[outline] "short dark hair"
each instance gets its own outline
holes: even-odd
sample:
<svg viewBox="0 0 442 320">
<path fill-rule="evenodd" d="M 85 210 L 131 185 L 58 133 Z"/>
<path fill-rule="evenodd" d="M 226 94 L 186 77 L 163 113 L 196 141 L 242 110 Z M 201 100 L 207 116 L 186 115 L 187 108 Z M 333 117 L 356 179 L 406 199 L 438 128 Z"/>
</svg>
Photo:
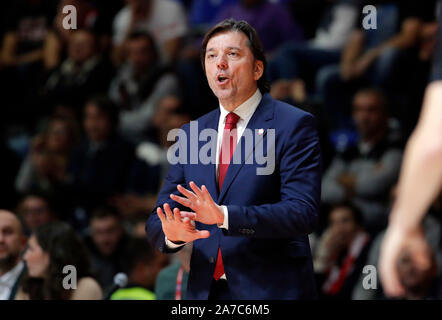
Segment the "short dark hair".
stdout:
<svg viewBox="0 0 442 320">
<path fill-rule="evenodd" d="M 154 249 L 146 239 L 130 238 L 128 245 L 126 249 L 126 256 L 127 260 L 124 263 L 124 270 L 127 274 L 131 274 L 135 267 L 139 263 L 152 264 L 155 259 L 155 253 Z"/>
<path fill-rule="evenodd" d="M 108 218 L 108 217 L 112 217 L 118 220 L 120 222 L 121 218 L 119 211 L 115 207 L 108 205 L 99 205 L 93 209 L 90 220 Z"/>
<path fill-rule="evenodd" d="M 270 92 L 270 85 L 267 79 L 266 74 L 266 70 L 267 62 L 262 44 L 257 32 L 249 23 L 243 20 L 238 21 L 231 18 L 222 21 L 217 24 L 208 31 L 205 35 L 202 42 L 201 59 L 202 67 L 205 73 L 205 58 L 207 45 L 210 39 L 216 35 L 220 33 L 231 31 L 238 31 L 244 33 L 248 39 L 248 45 L 255 59 L 263 62 L 264 67 L 264 71 L 261 77 L 258 81 L 258 87 L 262 93 Z"/>
<path fill-rule="evenodd" d="M 143 39 L 147 40 L 151 45 L 154 58 L 156 59 L 154 60 L 158 59 L 159 55 L 158 50 L 155 39 L 152 35 L 151 33 L 144 31 L 132 31 L 134 32 L 130 33 L 127 39 L 127 41 Z"/>
<path fill-rule="evenodd" d="M 85 106 L 89 104 L 95 105 L 100 111 L 106 114 L 111 124 L 112 128 L 112 134 L 117 129 L 119 122 L 119 107 L 108 97 L 104 94 L 96 94 L 87 99 Z"/>
<path fill-rule="evenodd" d="M 330 216 L 331 214 L 335 209 L 342 208 L 348 209 L 352 214 L 353 218 L 357 225 L 361 227 L 365 226 L 364 225 L 364 219 L 362 211 L 352 203 L 348 201 L 344 201 L 342 202 L 334 205 L 330 208 L 329 215 Z"/>
<path fill-rule="evenodd" d="M 388 103 L 387 98 L 384 92 L 381 90 L 377 88 L 371 87 L 362 87 L 354 94 L 353 98 L 360 94 L 369 95 L 375 96 L 379 101 L 382 108 L 385 114 L 389 113 L 388 107 Z"/>
</svg>

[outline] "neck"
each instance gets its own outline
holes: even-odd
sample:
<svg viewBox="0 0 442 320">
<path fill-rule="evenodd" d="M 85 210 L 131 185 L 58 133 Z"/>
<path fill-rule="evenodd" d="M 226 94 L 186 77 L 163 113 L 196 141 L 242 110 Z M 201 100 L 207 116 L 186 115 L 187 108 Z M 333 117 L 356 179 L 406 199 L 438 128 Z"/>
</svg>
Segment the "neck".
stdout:
<svg viewBox="0 0 442 320">
<path fill-rule="evenodd" d="M 257 89 L 257 87 L 255 87 L 252 91 L 247 94 L 245 99 L 243 99 L 240 101 L 225 100 L 225 101 L 220 100 L 221 105 L 227 110 L 227 111 L 232 112 L 242 104 L 249 99 L 254 95 Z"/>
<path fill-rule="evenodd" d="M 386 128 L 382 128 L 382 129 L 376 131 L 372 134 L 368 136 L 364 137 L 363 137 L 362 141 L 369 144 L 373 145 L 379 142 L 385 136 L 386 132 Z"/>
</svg>

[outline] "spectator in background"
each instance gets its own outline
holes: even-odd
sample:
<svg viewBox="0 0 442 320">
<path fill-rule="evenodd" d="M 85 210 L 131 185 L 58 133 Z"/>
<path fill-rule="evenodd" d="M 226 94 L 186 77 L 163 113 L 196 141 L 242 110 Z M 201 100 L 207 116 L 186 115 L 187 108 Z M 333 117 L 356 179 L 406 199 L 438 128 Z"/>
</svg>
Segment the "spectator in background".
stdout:
<svg viewBox="0 0 442 320">
<path fill-rule="evenodd" d="M 6 117 L 8 125 L 13 124 L 32 128 L 32 120 L 41 115 L 41 110 L 37 108 L 32 108 L 38 95 L 37 90 L 45 75 L 45 56 L 54 54 L 49 48 L 45 48 L 45 42 L 51 22 L 55 14 L 56 0 L 18 0 L 13 3 L 7 16 L 6 29 L 2 42 L 0 54 L 0 85 L 2 89 L 3 111 L 2 117 Z M 24 113 L 28 117 L 23 117 Z"/>
<path fill-rule="evenodd" d="M 67 13 L 62 11 L 65 6 L 74 6 L 76 10 L 76 25 L 77 29 L 84 29 L 93 30 L 98 37 L 101 30 L 97 29 L 97 21 L 99 21 L 100 16 L 96 6 L 91 3 L 93 1 L 83 0 L 60 0 L 58 3 L 56 13 L 52 24 L 52 28 L 49 30 L 45 45 L 53 54 L 49 56 L 45 57 L 45 64 L 49 70 L 53 69 L 59 65 L 65 55 L 67 54 L 66 49 L 69 45 L 71 36 L 75 31 L 75 29 L 70 29 L 63 27 L 63 20 L 67 17 Z"/>
<path fill-rule="evenodd" d="M 442 276 L 442 232 L 441 228 L 442 222 L 442 191 L 432 204 L 430 208 L 419 226 L 422 230 L 425 236 L 425 250 L 422 254 L 428 254 L 428 256 L 435 255 L 438 267 L 438 274 Z M 377 286 L 377 290 L 367 290 L 363 288 L 363 278 L 367 275 L 361 274 L 358 282 L 353 291 L 352 296 L 352 300 L 377 300 L 386 298 L 382 285 L 380 277 L 376 278 Z M 375 266 L 379 271 L 379 261 L 381 245 L 385 236 L 386 230 L 382 230 L 374 239 L 368 253 L 367 265 Z M 407 287 L 410 289 L 411 280 L 415 283 L 414 287 L 417 288 L 422 279 L 418 276 L 422 270 L 415 270 L 414 274 L 402 278 L 401 280 L 409 283 Z M 423 296 L 427 295 L 426 299 L 437 295 L 435 287 L 430 288 L 425 285 L 421 287 Z M 397 196 L 397 185 L 390 191 L 390 208 L 392 208 Z M 402 273 L 405 267 L 415 268 L 412 262 L 410 264 L 409 255 L 406 260 L 401 262 Z M 413 292 L 407 290 L 408 297 Z M 436 280 L 433 284 L 437 285 Z M 428 244 L 430 249 L 426 248 Z M 442 295 L 437 298 L 442 298 Z"/>
<path fill-rule="evenodd" d="M 96 36 L 92 31 L 84 29 L 78 29 L 71 33 L 68 42 L 68 53 L 67 57 L 55 71 L 51 74 L 44 87 L 44 99 L 51 107 L 58 103 L 68 103 L 73 106 L 78 110 L 84 105 L 86 99 L 92 95 L 102 93 L 107 93 L 110 81 L 113 75 L 113 70 L 111 65 L 99 55 Z"/>
<path fill-rule="evenodd" d="M 155 287 L 156 300 L 185 300 L 186 298 L 187 283 L 190 270 L 190 261 L 193 245 L 191 244 L 186 244 L 183 249 L 176 253 L 179 261 L 163 269 L 158 275 Z"/>
<path fill-rule="evenodd" d="M 318 281 L 320 296 L 325 299 L 350 299 L 352 291 L 365 263 L 370 241 L 370 237 L 363 227 L 363 218 L 361 213 L 350 204 L 341 204 L 333 207 L 329 214 L 329 224 L 319 240 L 318 246 L 314 255 L 314 269 Z"/>
<path fill-rule="evenodd" d="M 1 157 L 0 174 L 0 194 L 2 195 L 0 198 L 0 208 L 12 209 L 16 204 L 18 197 L 16 190 L 13 186 L 19 169 L 21 160 L 17 154 L 9 148 L 5 142 L 2 132 L 1 132 L 5 127 L 1 121 L 6 119 L 1 119 L 0 122 L 0 141 L 0 153 Z"/>
<path fill-rule="evenodd" d="M 306 42 L 299 43 L 295 41 L 291 41 L 286 44 L 282 45 L 272 58 L 269 64 L 269 71 L 268 75 L 269 79 L 272 83 L 272 95 L 277 99 L 286 98 L 290 93 L 299 81 L 305 82 L 309 93 L 314 93 L 314 81 L 316 73 L 320 68 L 326 65 L 338 63 L 341 55 L 341 52 L 349 38 L 358 18 L 360 10 L 359 0 L 339 0 L 333 2 L 325 9 L 318 27 L 314 38 Z M 284 93 L 275 96 L 275 91 L 283 90 Z"/>
<path fill-rule="evenodd" d="M 435 281 L 437 277 L 437 265 L 434 252 L 433 252 L 428 244 L 423 249 L 425 255 L 429 257 L 429 265 L 427 269 L 423 270 L 416 266 L 415 258 L 406 247 L 399 256 L 397 266 L 398 277 L 404 289 L 404 294 L 403 299 L 408 300 L 428 300 L 439 299 L 441 298 L 438 286 L 439 281 Z"/>
<path fill-rule="evenodd" d="M 383 90 L 387 93 L 398 87 L 403 89 L 403 85 L 406 81 L 412 91 L 418 83 L 411 77 L 411 85 L 408 84 L 413 64 L 418 60 L 413 50 L 419 45 L 419 36 L 424 21 L 428 19 L 434 20 L 435 0 L 427 1 L 422 3 L 411 0 L 395 1 L 376 0 L 365 3 L 376 6 L 376 20 L 377 24 L 375 29 L 365 27 L 363 21 L 367 15 L 361 15 L 360 19 L 344 48 L 339 64 L 325 66 L 318 72 L 316 80 L 316 89 L 319 96 L 325 105 L 326 109 L 334 120 L 335 128 L 350 126 L 351 117 L 347 109 L 351 101 L 351 97 L 360 87 L 369 85 Z M 400 75 L 400 68 L 406 69 L 406 73 Z M 402 91 L 399 95 L 410 94 Z"/>
<path fill-rule="evenodd" d="M 34 192 L 33 194 L 32 192 L 27 194 L 23 197 L 19 203 L 17 212 L 21 219 L 23 223 L 25 229 L 25 233 L 29 235 L 35 231 L 39 227 L 43 225 L 47 224 L 56 220 L 57 218 L 55 213 L 48 198 L 41 194 Z"/>
<path fill-rule="evenodd" d="M 210 24 L 212 23 L 219 11 L 227 6 L 238 3 L 239 0 L 195 0 L 191 1 L 189 11 L 188 9 L 189 22 L 191 26 L 194 31 L 198 31 L 202 33 L 202 34 L 209 29 Z"/>
<path fill-rule="evenodd" d="M 114 102 L 122 109 L 120 115 L 120 131 L 125 137 L 134 143 L 138 143 L 145 139 L 144 134 L 151 126 L 151 120 L 155 110 L 155 106 L 162 97 L 177 91 L 179 87 L 177 77 L 161 64 L 158 52 L 155 48 L 155 42 L 151 35 L 147 33 L 141 33 L 137 32 L 131 34 L 126 42 L 127 48 L 127 55 L 124 63 L 119 69 L 117 75 L 112 82 L 110 88 L 109 95 Z"/>
<path fill-rule="evenodd" d="M 17 0 L 10 10 L 7 18 L 6 27 L 7 31 L 4 36 L 1 55 L 2 64 L 8 66 L 23 66 L 35 63 L 41 63 L 46 52 L 43 50 L 45 39 L 55 14 L 56 1 L 32 0 Z"/>
<path fill-rule="evenodd" d="M 357 145 L 337 154 L 323 177 L 322 184 L 322 201 L 327 204 L 335 205 L 343 201 L 350 201 L 362 212 L 366 229 L 374 234 L 383 229 L 387 223 L 387 217 L 388 191 L 396 181 L 400 167 L 402 154 L 400 141 L 388 127 L 388 117 L 386 103 L 382 94 L 372 89 L 362 89 L 353 98 L 353 117 L 359 136 L 359 140 Z"/>
<path fill-rule="evenodd" d="M 130 244 L 131 239 L 126 233 L 123 226 L 121 218 L 117 210 L 112 207 L 106 206 L 100 206 L 93 211 L 90 221 L 89 234 L 86 238 L 86 244 L 91 255 L 92 272 L 97 275 L 97 279 L 105 292 L 113 285 L 113 278 L 116 273 L 126 271 L 126 263 L 128 260 L 128 251 L 127 249 Z"/>
<path fill-rule="evenodd" d="M 13 300 L 16 294 L 25 270 L 25 266 L 21 259 L 21 254 L 25 248 L 27 240 L 22 228 L 20 221 L 14 213 L 0 209 L 0 300 Z"/>
<path fill-rule="evenodd" d="M 240 0 L 238 4 L 229 5 L 223 8 L 212 22 L 215 24 L 225 19 L 232 18 L 239 20 L 244 20 L 254 27 L 260 36 L 264 49 L 268 53 L 272 52 L 285 42 L 291 40 L 300 42 L 303 38 L 303 34 L 302 30 L 296 23 L 284 5 L 277 3 L 272 3 L 266 0 Z"/>
<path fill-rule="evenodd" d="M 155 42 L 153 45 L 158 45 L 157 49 L 160 53 L 159 57 L 164 62 L 174 61 L 178 53 L 180 47 L 181 39 L 187 32 L 187 17 L 181 5 L 175 1 L 169 0 L 126 0 L 126 6 L 115 16 L 113 24 L 113 40 L 114 50 L 113 55 L 114 61 L 118 64 L 122 62 L 124 47 L 125 43 L 130 35 L 135 31 L 147 32 L 153 35 Z"/>
<path fill-rule="evenodd" d="M 112 300 L 154 300 L 156 299 L 154 291 L 155 282 L 160 271 L 163 268 L 167 265 L 168 259 L 166 255 L 153 248 L 147 241 L 146 239 L 133 239 L 130 246 L 127 248 L 128 254 L 127 268 L 126 272 L 128 276 L 128 283 L 126 287 L 119 289 L 112 294 L 110 298 Z"/>
<path fill-rule="evenodd" d="M 167 151 L 174 141 L 168 141 L 167 136 L 170 130 L 179 128 L 186 123 L 188 123 L 191 119 L 187 112 L 187 108 L 181 97 L 174 95 L 168 95 L 161 99 L 156 106 L 155 113 L 152 118 L 152 124 L 156 133 L 155 142 L 145 141 L 139 144 L 136 148 L 136 155 L 137 159 L 132 172 L 128 190 L 126 194 L 118 196 L 113 199 L 113 204 L 117 206 L 122 214 L 127 217 L 142 212 L 146 214 L 150 213 L 154 208 L 160 184 L 164 179 L 167 173 L 169 166 L 167 159 Z"/>
<path fill-rule="evenodd" d="M 90 210 L 98 205 L 106 202 L 112 195 L 123 192 L 127 186 L 127 181 L 134 159 L 134 153 L 132 145 L 124 140 L 117 134 L 118 118 L 118 108 L 106 97 L 97 96 L 89 99 L 84 108 L 84 117 L 83 124 L 86 135 L 85 139 L 74 151 L 69 163 L 69 176 L 72 198 L 77 208 L 85 210 L 87 215 Z"/>
<path fill-rule="evenodd" d="M 18 192 L 23 193 L 29 192 L 32 190 L 39 190 L 54 195 L 60 194 L 61 189 L 66 181 L 66 168 L 69 155 L 72 150 L 78 141 L 79 133 L 76 123 L 70 119 L 54 116 L 49 121 L 46 129 L 32 139 L 30 151 L 22 163 L 15 181 L 15 187 Z"/>
<path fill-rule="evenodd" d="M 37 228 L 30 238 L 28 244 L 24 257 L 28 270 L 28 275 L 17 295 L 17 300 L 98 300 L 102 299 L 102 291 L 98 283 L 91 276 L 89 269 L 89 259 L 87 251 L 84 245 L 73 229 L 67 224 L 60 222 L 54 222 Z M 63 273 L 64 268 L 69 265 L 75 266 L 77 278 L 76 290 L 66 289 L 62 286 L 67 273 Z"/>
</svg>

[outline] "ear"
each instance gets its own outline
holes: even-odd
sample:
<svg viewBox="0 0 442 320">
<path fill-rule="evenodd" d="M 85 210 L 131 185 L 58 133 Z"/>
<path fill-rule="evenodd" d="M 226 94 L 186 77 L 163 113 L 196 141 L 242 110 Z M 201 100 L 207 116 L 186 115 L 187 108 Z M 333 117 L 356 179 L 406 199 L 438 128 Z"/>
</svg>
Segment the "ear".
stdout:
<svg viewBox="0 0 442 320">
<path fill-rule="evenodd" d="M 258 81 L 262 76 L 264 71 L 264 63 L 260 60 L 255 60 L 254 71 L 254 80 Z"/>
</svg>

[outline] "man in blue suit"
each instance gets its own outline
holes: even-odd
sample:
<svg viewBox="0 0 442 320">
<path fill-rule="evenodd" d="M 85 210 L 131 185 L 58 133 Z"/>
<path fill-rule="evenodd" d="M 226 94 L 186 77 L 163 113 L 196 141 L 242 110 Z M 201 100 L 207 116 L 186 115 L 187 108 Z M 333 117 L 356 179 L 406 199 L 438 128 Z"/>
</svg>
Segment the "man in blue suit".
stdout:
<svg viewBox="0 0 442 320">
<path fill-rule="evenodd" d="M 147 221 L 146 232 L 153 245 L 164 252 L 177 252 L 184 243 L 193 242 L 193 248 L 187 295 L 187 299 L 315 299 L 316 293 L 308 236 L 315 228 L 318 217 L 320 193 L 320 156 L 319 143 L 313 117 L 297 108 L 271 98 L 264 74 L 266 62 L 262 47 L 256 32 L 247 22 L 229 19 L 219 23 L 207 32 L 203 41 L 201 59 L 210 87 L 219 100 L 219 108 L 197 119 L 198 137 L 205 128 L 218 132 L 214 139 L 215 150 L 208 153 L 217 161 L 207 164 L 199 158 L 196 163 L 188 160 L 196 155 L 191 145 L 197 143 L 199 155 L 204 145 L 198 138 L 196 142 L 191 124 L 181 127 L 185 135 L 180 135 L 177 143 L 186 151 L 177 164 L 172 164 L 158 199 L 157 207 Z M 267 150 L 268 170 L 259 171 L 264 168 L 256 153 L 262 149 Z M 245 138 L 248 130 L 256 133 L 253 142 Z"/>
</svg>

